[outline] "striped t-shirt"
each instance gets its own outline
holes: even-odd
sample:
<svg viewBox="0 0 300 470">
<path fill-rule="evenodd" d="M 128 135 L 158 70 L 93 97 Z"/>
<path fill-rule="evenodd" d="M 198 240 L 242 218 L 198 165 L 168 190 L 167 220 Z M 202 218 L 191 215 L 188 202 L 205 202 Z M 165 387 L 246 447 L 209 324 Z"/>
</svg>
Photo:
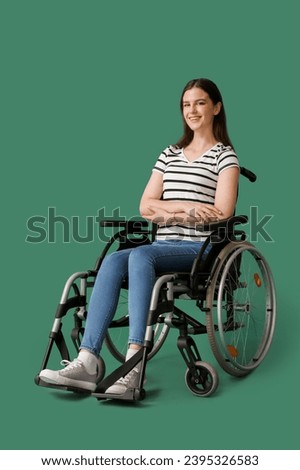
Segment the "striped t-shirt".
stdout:
<svg viewBox="0 0 300 470">
<path fill-rule="evenodd" d="M 213 205 L 217 186 L 218 176 L 224 169 L 232 167 L 239 167 L 237 156 L 230 146 L 225 146 L 219 142 L 205 153 L 193 161 L 189 161 L 184 154 L 184 149 L 172 146 L 168 146 L 160 155 L 152 171 L 157 171 L 163 173 L 163 193 L 162 198 L 169 201 L 176 200 L 194 201 Z M 157 232 L 156 239 L 160 240 L 171 239 L 182 239 L 196 241 L 204 241 L 210 232 L 197 232 L 195 227 L 181 224 L 169 225 L 159 227 Z"/>
</svg>

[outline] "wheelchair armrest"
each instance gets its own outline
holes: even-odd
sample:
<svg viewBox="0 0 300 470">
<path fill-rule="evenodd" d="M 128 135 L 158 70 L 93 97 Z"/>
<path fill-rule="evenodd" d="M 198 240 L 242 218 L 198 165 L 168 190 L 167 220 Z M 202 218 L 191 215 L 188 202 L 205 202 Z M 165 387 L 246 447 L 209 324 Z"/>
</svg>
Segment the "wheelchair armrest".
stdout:
<svg viewBox="0 0 300 470">
<path fill-rule="evenodd" d="M 202 232 L 214 231 L 218 231 L 220 229 L 225 229 L 226 232 L 233 232 L 234 228 L 234 226 L 240 224 L 244 224 L 248 222 L 248 217 L 245 215 L 241 215 L 239 216 L 233 216 L 229 218 L 210 222 L 201 224 L 197 224 L 196 229 Z"/>
<path fill-rule="evenodd" d="M 143 220 L 128 220 L 130 221 L 122 220 L 117 220 L 105 219 L 100 221 L 100 226 L 103 227 L 115 227 L 119 228 L 124 229 L 126 233 L 136 234 L 141 233 L 145 233 L 145 229 L 149 229 L 149 225 L 147 221 Z"/>
<path fill-rule="evenodd" d="M 108 236 L 107 243 L 98 259 L 97 259 L 94 271 L 98 272 L 102 263 L 104 258 L 113 244 L 116 242 L 118 246 L 117 250 L 129 248 L 134 248 L 142 245 L 151 243 L 151 238 L 153 238 L 154 230 L 154 226 L 151 227 L 146 220 L 137 219 L 128 221 L 120 219 L 104 219 L 100 221 L 100 227 L 110 227 L 120 229 Z"/>
<path fill-rule="evenodd" d="M 252 183 L 256 181 L 257 177 L 255 173 L 254 173 L 248 169 L 244 167 L 240 167 L 240 174 L 248 179 Z"/>
</svg>

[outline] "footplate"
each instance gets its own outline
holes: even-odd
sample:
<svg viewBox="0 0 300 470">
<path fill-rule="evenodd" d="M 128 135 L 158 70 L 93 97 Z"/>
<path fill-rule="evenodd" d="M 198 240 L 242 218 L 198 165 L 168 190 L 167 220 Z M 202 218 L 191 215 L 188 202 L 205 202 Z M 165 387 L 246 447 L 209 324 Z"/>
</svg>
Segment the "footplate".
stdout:
<svg viewBox="0 0 300 470">
<path fill-rule="evenodd" d="M 36 384 L 36 385 L 48 388 L 50 388 L 64 391 L 68 391 L 83 395 L 87 395 L 90 396 L 92 392 L 89 390 L 84 389 L 71 386 L 61 385 L 53 383 L 49 383 L 44 381 L 37 375 L 34 380 Z"/>
<path fill-rule="evenodd" d="M 146 393 L 142 385 L 144 381 L 145 368 L 147 359 L 147 355 L 148 349 L 145 347 L 141 349 L 130 359 L 124 363 L 98 384 L 96 391 L 92 393 L 92 396 L 99 400 L 109 399 L 131 401 L 144 400 Z M 139 362 L 142 362 L 141 366 L 141 370 L 139 379 L 139 383 L 137 388 L 130 388 L 126 390 L 123 394 L 106 393 L 106 390 L 111 386 L 119 379 L 129 373 Z"/>
<path fill-rule="evenodd" d="M 111 399 L 116 400 L 135 401 L 139 401 L 144 399 L 146 395 L 146 393 L 145 389 L 141 388 L 135 388 L 131 389 L 127 389 L 125 393 L 121 394 L 115 394 L 103 393 L 95 392 L 91 394 L 94 397 L 98 400 L 104 400 Z"/>
</svg>

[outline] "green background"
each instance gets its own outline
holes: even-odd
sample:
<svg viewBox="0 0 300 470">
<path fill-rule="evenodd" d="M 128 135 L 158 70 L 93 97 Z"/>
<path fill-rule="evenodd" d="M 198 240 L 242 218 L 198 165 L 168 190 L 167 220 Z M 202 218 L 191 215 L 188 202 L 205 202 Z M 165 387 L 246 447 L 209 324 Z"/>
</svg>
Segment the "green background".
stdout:
<svg viewBox="0 0 300 470">
<path fill-rule="evenodd" d="M 216 0 L 212 2 L 197 0 L 124 1 L 76 0 L 3 0 L 0 9 L 1 59 L 2 249 L 1 356 L 1 449 L 299 449 L 299 349 L 298 253 L 294 239 L 296 208 L 295 198 L 297 181 L 297 133 L 299 121 L 298 20 L 295 2 Z M 79 217 L 82 237 L 87 216 L 96 216 L 99 208 L 104 207 L 108 216 L 117 206 L 126 217 L 138 216 L 138 202 L 155 160 L 163 148 L 177 140 L 182 130 L 178 103 L 182 88 L 188 80 L 199 76 L 212 78 L 219 86 L 225 100 L 229 131 L 242 165 L 247 166 L 258 174 L 257 184 L 242 181 L 238 212 L 249 213 L 249 206 L 259 206 L 259 218 L 266 214 L 275 215 L 266 227 L 275 242 L 267 243 L 259 236 L 257 243 L 271 264 L 277 286 L 278 302 L 278 321 L 273 345 L 267 358 L 260 368 L 244 380 L 236 380 L 223 373 L 215 363 L 205 337 L 201 337 L 200 348 L 204 359 L 216 366 L 220 374 L 221 384 L 216 394 L 208 399 L 194 397 L 184 384 L 184 364 L 176 349 L 176 332 L 172 332 L 164 349 L 148 364 L 147 400 L 134 405 L 99 402 L 91 398 L 83 399 L 35 386 L 33 379 L 40 367 L 53 317 L 66 278 L 75 271 L 92 268 L 102 246 L 97 237 L 96 224 L 94 241 L 89 243 L 63 242 L 62 227 L 57 224 L 56 243 L 27 243 L 27 220 L 36 215 L 47 217 L 48 207 L 54 207 L 58 215 Z"/>
</svg>

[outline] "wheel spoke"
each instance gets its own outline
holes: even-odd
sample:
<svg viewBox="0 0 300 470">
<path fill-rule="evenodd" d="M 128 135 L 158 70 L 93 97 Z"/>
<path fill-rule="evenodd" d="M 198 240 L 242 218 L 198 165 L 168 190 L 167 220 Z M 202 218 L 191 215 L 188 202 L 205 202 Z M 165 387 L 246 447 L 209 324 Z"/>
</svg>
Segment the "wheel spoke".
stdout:
<svg viewBox="0 0 300 470">
<path fill-rule="evenodd" d="M 120 298 L 114 319 L 113 326 L 109 328 L 105 339 L 106 345 L 113 356 L 120 362 L 124 362 L 128 346 L 129 322 L 123 321 L 124 319 L 128 318 L 128 292 L 125 288 L 121 290 Z M 154 327 L 154 342 L 153 347 L 148 356 L 148 360 L 152 358 L 159 350 L 163 344 L 169 332 L 169 326 L 164 321 L 164 316 L 163 314 Z"/>
<path fill-rule="evenodd" d="M 247 374 L 263 360 L 269 348 L 273 334 L 275 321 L 275 293 L 271 274 L 266 262 L 253 245 L 246 242 L 231 243 L 225 247 L 219 255 L 220 261 L 207 295 L 207 304 L 208 308 L 207 323 L 208 334 L 212 349 L 219 363 L 227 372 L 238 376 Z M 213 327 L 217 324 L 218 328 Z"/>
</svg>

